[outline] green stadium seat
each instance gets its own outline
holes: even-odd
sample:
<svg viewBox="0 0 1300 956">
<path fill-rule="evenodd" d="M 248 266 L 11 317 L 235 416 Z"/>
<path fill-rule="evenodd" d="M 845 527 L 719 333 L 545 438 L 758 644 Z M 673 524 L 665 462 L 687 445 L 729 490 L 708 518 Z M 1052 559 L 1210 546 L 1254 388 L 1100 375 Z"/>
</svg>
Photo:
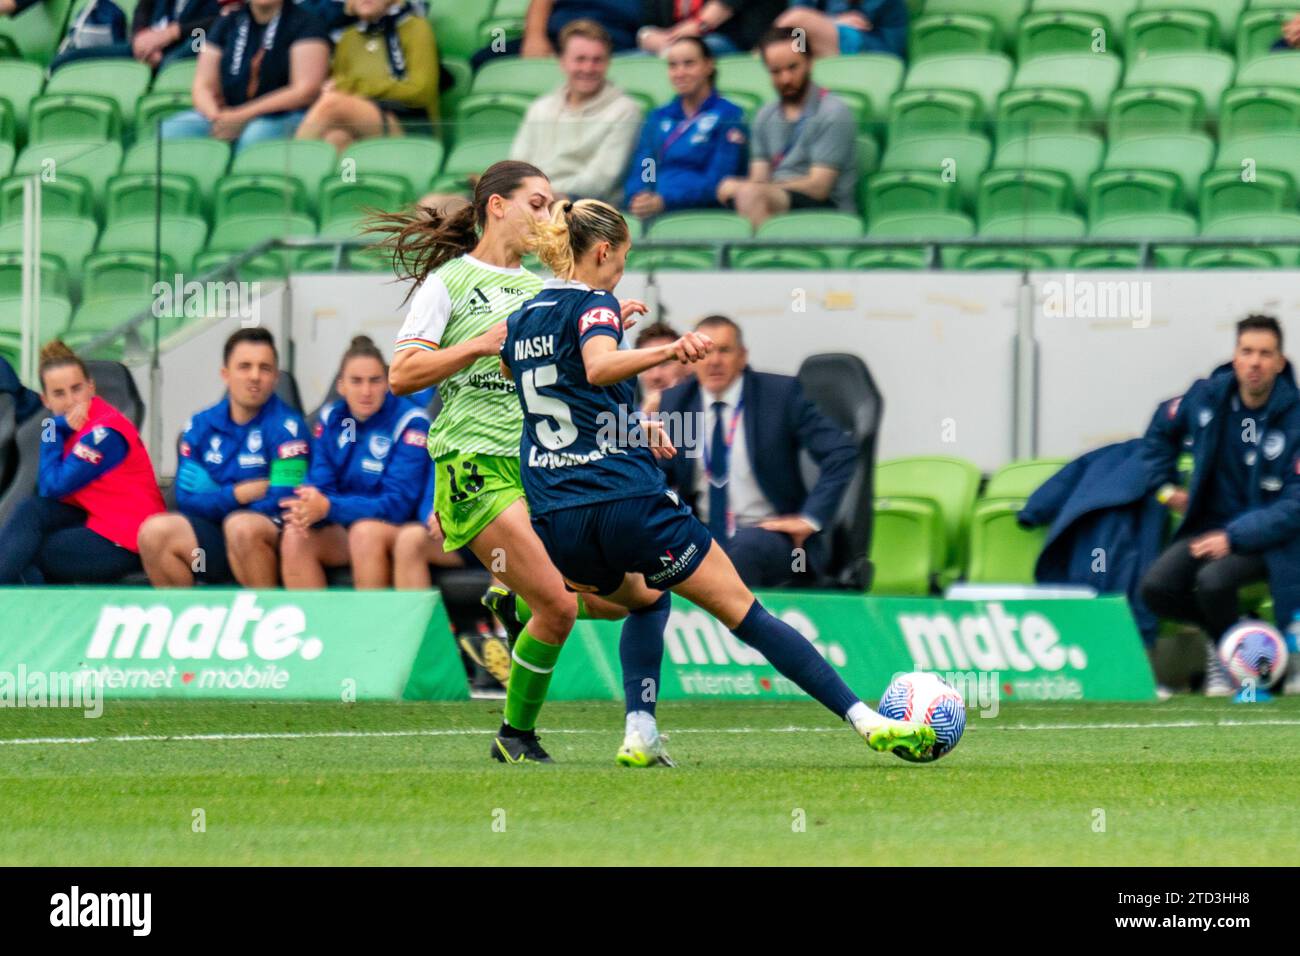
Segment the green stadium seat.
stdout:
<svg viewBox="0 0 1300 956">
<path fill-rule="evenodd" d="M 455 119 L 454 133 L 456 142 L 465 142 L 475 139 L 512 137 L 522 122 L 534 96 L 513 92 L 490 92 L 486 93 L 470 93 L 459 102 Z"/>
<path fill-rule="evenodd" d="M 966 270 L 1007 270 L 1020 271 L 1049 270 L 1060 267 L 1057 259 L 1044 249 L 1028 247 L 997 247 L 993 248 L 974 248 L 963 251 L 948 261 L 953 261 L 951 268 Z"/>
<path fill-rule="evenodd" d="M 156 247 L 156 238 L 161 235 L 161 249 L 171 256 L 178 271 L 184 274 L 192 273 L 196 257 L 205 246 L 208 233 L 207 221 L 195 216 L 165 216 L 158 222 L 150 215 L 136 218 L 124 218 L 109 221 L 98 243 L 98 252 L 146 252 L 152 255 Z"/>
<path fill-rule="evenodd" d="M 1207 224 L 1225 216 L 1291 211 L 1295 209 L 1297 201 L 1295 180 L 1285 172 L 1272 169 L 1258 169 L 1251 181 L 1243 180 L 1241 172 L 1233 169 L 1217 169 L 1207 173 L 1200 184 L 1199 209 L 1202 225 Z"/>
<path fill-rule="evenodd" d="M 1258 57 L 1271 55 L 1271 49 L 1280 37 L 1283 24 L 1300 11 L 1300 6 L 1293 6 L 1289 8 L 1278 8 L 1251 10 L 1246 11 L 1238 22 L 1236 49 L 1236 56 L 1239 66 L 1243 66 Z"/>
<path fill-rule="evenodd" d="M 460 58 L 440 55 L 440 66 L 447 71 L 452 80 L 452 86 L 441 91 L 439 99 L 440 118 L 445 124 L 454 119 L 460 102 L 469 94 L 473 79 L 473 72 L 468 61 Z"/>
<path fill-rule="evenodd" d="M 1058 54 L 1089 54 L 1110 50 L 1110 44 L 1106 43 L 1098 50 L 1094 49 L 1107 29 L 1107 19 L 1100 14 L 1071 11 L 1034 11 L 1022 18 L 1017 33 L 1017 60 L 1022 64 L 1038 56 Z"/>
<path fill-rule="evenodd" d="M 1229 141 L 1239 136 L 1252 133 L 1300 131 L 1300 89 L 1262 86 L 1239 87 L 1226 90 L 1220 107 L 1219 134 L 1223 141 Z"/>
<path fill-rule="evenodd" d="M 1237 74 L 1235 84 L 1239 86 L 1273 86 L 1294 87 L 1296 75 L 1300 75 L 1300 50 L 1272 53 L 1267 56 L 1261 56 L 1242 64 Z"/>
<path fill-rule="evenodd" d="M 468 58 L 482 46 L 479 26 L 483 18 L 480 12 L 483 8 L 470 6 L 468 13 L 464 4 L 458 3 L 453 0 L 438 0 L 430 5 L 429 19 L 433 27 L 439 54 Z"/>
<path fill-rule="evenodd" d="M 94 220 L 89 218 L 43 216 L 41 220 L 41 250 L 57 253 L 68 266 L 69 281 L 75 287 L 79 284 L 82 262 L 95 246 L 98 228 Z M 21 218 L 0 224 L 0 252 L 18 252 L 22 250 L 23 230 L 24 224 Z"/>
<path fill-rule="evenodd" d="M 61 257 L 53 253 L 43 252 L 40 259 L 40 283 L 42 294 L 67 298 L 69 290 L 66 265 Z M 23 289 L 22 280 L 23 256 L 21 252 L 0 252 L 0 298 L 21 297 Z"/>
<path fill-rule="evenodd" d="M 976 499 L 981 477 L 978 467 L 966 460 L 944 456 L 916 456 L 882 462 L 877 466 L 874 485 L 877 498 L 904 498 L 926 500 L 934 503 L 941 517 L 943 540 L 942 560 L 937 569 L 943 586 L 960 576 L 965 565 L 970 518 Z"/>
<path fill-rule="evenodd" d="M 944 542 L 943 518 L 933 500 L 896 496 L 876 496 L 873 507 L 873 522 L 869 555 L 873 570 L 870 592 L 875 595 L 910 596 L 929 596 L 933 581 L 940 568 Z"/>
<path fill-rule="evenodd" d="M 1300 184 L 1300 131 L 1271 131 L 1267 133 L 1254 133 L 1221 140 L 1215 164 L 1216 169 L 1233 169 L 1241 173 L 1247 169 L 1270 169 L 1286 172 L 1296 184 Z"/>
<path fill-rule="evenodd" d="M 1252 214 L 1224 217 L 1203 225 L 1202 236 L 1242 239 L 1300 238 L 1300 214 L 1290 211 L 1274 213 Z M 1253 247 L 1271 253 L 1284 266 L 1300 265 L 1300 245 L 1276 245 L 1272 246 Z"/>
<path fill-rule="evenodd" d="M 938 240 L 952 238 L 967 238 L 974 235 L 974 225 L 969 216 L 954 211 L 887 216 L 871 221 L 867 235 L 873 238 L 910 238 Z M 849 269 L 920 269 L 929 267 L 929 252 L 925 246 L 880 246 L 855 250 L 849 256 L 848 265 Z"/>
<path fill-rule="evenodd" d="M 763 63 L 756 55 L 747 53 L 720 55 L 715 62 L 717 73 L 717 89 L 725 97 L 746 111 L 747 117 L 752 120 L 753 115 L 762 104 L 774 99 L 775 95 L 771 79 Z"/>
<path fill-rule="evenodd" d="M 984 499 L 1016 499 L 1027 500 L 1049 479 L 1068 463 L 1068 458 L 1044 458 L 1014 461 L 1002 466 L 991 475 L 983 491 Z"/>
<path fill-rule="evenodd" d="M 792 212 L 774 217 L 764 222 L 754 233 L 754 239 L 856 239 L 863 235 L 863 222 L 856 215 L 819 210 Z M 846 267 L 849 254 L 852 250 L 848 247 L 800 248 L 756 247 L 732 250 L 730 260 L 733 267 L 743 269 L 838 269 Z"/>
<path fill-rule="evenodd" d="M 931 57 L 913 64 L 908 71 L 903 83 L 904 90 L 939 89 L 963 90 L 975 94 L 979 100 L 984 115 L 993 115 L 998 95 L 1011 84 L 1013 68 L 1011 59 L 1000 53 L 971 53 Z"/>
<path fill-rule="evenodd" d="M 999 97 L 996 116 L 997 142 L 1021 136 L 1043 133 L 1050 134 L 1079 132 L 1084 130 L 1090 119 L 1090 103 L 1085 95 L 1075 90 L 1043 88 L 1005 90 Z"/>
<path fill-rule="evenodd" d="M 1232 82 L 1236 64 L 1231 56 L 1220 51 L 1194 52 L 1156 54 L 1130 62 L 1124 81 L 1125 87 L 1180 87 L 1197 92 L 1206 105 L 1218 105 L 1224 92 Z"/>
<path fill-rule="evenodd" d="M 9 175 L 12 169 L 16 150 L 12 144 L 5 142 L 0 142 L 0 177 Z"/>
<path fill-rule="evenodd" d="M 341 270 L 335 267 L 335 249 L 306 249 L 295 252 L 291 258 L 293 272 L 349 272 L 392 273 L 392 258 L 377 250 L 353 248 L 347 251 L 345 265 Z M 340 221 L 336 226 L 354 225 Z"/>
<path fill-rule="evenodd" d="M 1003 48 L 996 23 L 987 16 L 970 14 L 930 14 L 921 16 L 911 23 L 908 51 L 912 63 L 928 56 L 957 53 L 994 51 Z"/>
<path fill-rule="evenodd" d="M 333 146 L 321 140 L 278 139 L 261 142 L 241 150 L 233 157 L 231 174 L 274 175 L 291 178 L 300 184 L 307 200 L 307 209 L 314 210 L 317 196 L 323 180 L 327 177 L 336 176 L 339 168 L 339 157 Z"/>
<path fill-rule="evenodd" d="M 1029 0 L 927 0 L 924 10 L 925 16 L 966 14 L 987 17 L 996 25 L 1003 46 L 1009 51 L 1013 46 L 1018 23 L 1029 7 Z"/>
<path fill-rule="evenodd" d="M 894 142 L 911 135 L 926 136 L 942 132 L 964 133 L 973 131 L 984 113 L 979 98 L 972 92 L 953 90 L 918 90 L 900 90 L 891 97 L 887 140 Z"/>
<path fill-rule="evenodd" d="M 1188 238 L 1198 235 L 1198 223 L 1194 217 L 1184 212 L 1109 215 L 1099 220 L 1091 220 L 1089 235 L 1093 237 L 1114 238 Z M 1136 265 L 1140 263 L 1139 249 L 1134 245 L 1082 249 L 1074 255 L 1071 264 L 1089 268 L 1101 268 L 1109 264 Z M 1179 267 L 1189 247 L 1163 243 L 1154 247 L 1153 256 L 1156 264 L 1162 267 Z"/>
<path fill-rule="evenodd" d="M 1201 132 L 1133 136 L 1112 144 L 1103 165 L 1106 169 L 1123 170 L 1154 170 L 1173 174 L 1177 177 L 1186 201 L 1194 201 L 1201 178 L 1210 167 L 1215 154 L 1215 145 L 1208 135 Z"/>
<path fill-rule="evenodd" d="M 310 206 L 306 189 L 299 180 L 284 175 L 264 173 L 256 174 L 231 173 L 221 178 L 216 187 L 213 206 L 214 222 L 219 224 L 229 218 L 244 216 L 294 214 L 308 214 Z"/>
<path fill-rule="evenodd" d="M 669 81 L 666 61 L 658 57 L 634 56 L 624 56 L 611 59 L 608 80 L 637 100 L 646 113 L 672 100 L 676 93 Z M 538 92 L 547 92 L 543 88 Z"/>
<path fill-rule="evenodd" d="M 1148 169 L 1105 169 L 1094 173 L 1089 182 L 1088 197 L 1088 215 L 1090 220 L 1116 215 L 1175 211 L 1184 205 L 1184 193 L 1179 179 L 1174 173 Z"/>
<path fill-rule="evenodd" d="M 457 143 L 448 155 L 443 169 L 435 178 L 430 187 L 436 193 L 466 193 L 470 191 L 468 176 L 479 174 L 494 163 L 509 158 L 511 143 L 510 138 L 490 139 L 484 138 Z"/>
<path fill-rule="evenodd" d="M 230 162 L 231 146 L 225 141 L 209 138 L 163 140 L 161 148 L 161 168 L 164 173 L 184 175 L 192 178 L 198 187 L 205 206 L 211 206 L 216 183 L 223 177 Z M 138 141 L 127 153 L 121 164 L 121 173 L 155 173 L 159 167 L 158 140 Z M 258 147 L 250 147 L 246 152 Z"/>
<path fill-rule="evenodd" d="M 1170 133 L 1192 132 L 1202 129 L 1205 123 L 1205 107 L 1200 95 L 1192 90 L 1173 87 L 1141 87 L 1116 90 L 1111 99 L 1108 117 L 1108 135 L 1112 143 L 1128 136 Z"/>
<path fill-rule="evenodd" d="M 192 98 L 188 91 L 166 91 L 164 92 L 150 92 L 144 95 L 136 105 L 134 116 L 134 128 L 136 137 L 140 139 L 150 139 L 157 136 L 161 122 L 171 116 L 189 110 L 192 106 Z"/>
<path fill-rule="evenodd" d="M 718 260 L 716 252 L 710 247 L 699 247 L 679 247 L 668 249 L 632 249 L 628 256 L 627 267 L 629 271 L 651 272 L 668 271 L 704 271 L 718 269 Z"/>
<path fill-rule="evenodd" d="M 176 173 L 163 173 L 160 177 L 150 173 L 123 173 L 112 177 L 107 184 L 105 207 L 106 222 L 112 222 L 118 219 L 151 216 L 160 210 L 163 216 L 197 216 L 202 214 L 202 203 L 199 188 L 193 177 Z"/>
<path fill-rule="evenodd" d="M 149 92 L 190 92 L 197 69 L 198 57 L 190 57 L 169 62 L 160 69 L 154 78 Z"/>
<path fill-rule="evenodd" d="M 438 140 L 413 137 L 377 137 L 359 141 L 347 148 L 339 163 L 351 162 L 350 171 L 358 175 L 381 174 L 404 177 L 408 182 L 412 193 L 420 193 L 427 188 L 440 168 L 444 158 L 444 148 Z"/>
<path fill-rule="evenodd" d="M 1131 15 L 1127 23 L 1124 43 L 1126 54 L 1131 60 L 1159 53 L 1210 50 L 1217 47 L 1219 40 L 1219 30 L 1216 19 L 1206 12 L 1186 9 L 1142 9 Z"/>
<path fill-rule="evenodd" d="M 17 125 L 13 105 L 6 99 L 0 96 L 0 144 L 13 146 L 17 139 Z"/>
<path fill-rule="evenodd" d="M 1031 213 L 1064 212 L 1073 207 L 1073 189 L 1067 176 L 1056 170 L 1022 169 L 993 169 L 981 176 L 977 202 L 977 219 L 981 224 L 1005 216 L 1016 216 Z"/>
<path fill-rule="evenodd" d="M 470 89 L 471 94 L 509 92 L 521 94 L 534 98 L 558 88 L 565 80 L 556 59 L 544 58 L 500 57 L 488 60 L 475 75 Z"/>
<path fill-rule="evenodd" d="M 84 178 L 70 174 L 65 174 L 51 182 L 36 178 L 41 187 L 41 214 L 47 216 L 94 218 L 94 203 L 91 187 Z M 7 177 L 0 182 L 0 222 L 21 220 L 24 208 L 24 183 L 33 178 L 29 175 Z"/>
<path fill-rule="evenodd" d="M 856 148 L 857 172 L 859 180 L 864 177 L 878 170 L 880 163 L 880 148 L 874 136 L 860 133 L 856 139 Z"/>
<path fill-rule="evenodd" d="M 848 268 L 852 270 L 917 270 L 929 268 L 928 253 L 923 247 L 887 247 L 881 246 L 855 250 L 849 255 Z"/>
<path fill-rule="evenodd" d="M 870 221 L 889 216 L 919 213 L 956 211 L 959 207 L 961 191 L 953 180 L 945 178 L 940 171 L 905 170 L 901 171 L 882 171 L 867 178 L 860 186 L 860 203 Z"/>
<path fill-rule="evenodd" d="M 13 60 L 0 59 L 0 98 L 7 102 L 13 111 L 17 133 L 21 136 L 26 131 L 30 106 L 39 95 L 44 85 L 45 79 L 43 70 L 35 63 Z"/>
<path fill-rule="evenodd" d="M 69 62 L 58 68 L 46 83 L 45 94 L 68 93 L 82 93 L 106 96 L 117 104 L 119 115 L 124 118 L 134 117 L 136 104 L 149 88 L 152 77 L 151 69 L 144 64 L 128 58 L 102 58 Z"/>
<path fill-rule="evenodd" d="M 1283 267 L 1284 261 L 1274 250 L 1263 248 L 1237 247 L 1204 247 L 1189 250 L 1182 266 L 1188 269 L 1271 269 Z"/>
<path fill-rule="evenodd" d="M 986 499 L 977 503 L 971 519 L 969 568 L 966 578 L 969 583 L 1031 585 L 1035 583 L 1034 571 L 1046 539 L 1047 527 L 1022 528 L 1017 517 L 1024 503 L 1020 500 Z"/>
<path fill-rule="evenodd" d="M 29 119 L 29 143 L 41 143 L 60 140 L 82 141 L 116 140 L 121 138 L 121 116 L 115 101 L 106 96 L 86 93 L 66 94 L 48 93 L 41 96 L 32 104 Z"/>
<path fill-rule="evenodd" d="M 82 298 L 86 301 L 120 295 L 151 295 L 156 281 L 164 281 L 170 285 L 177 271 L 175 259 L 163 252 L 156 262 L 153 252 L 132 252 L 100 252 L 90 255 L 83 264 Z"/>
<path fill-rule="evenodd" d="M 945 133 L 909 137 L 901 141 L 891 142 L 882 161 L 881 169 L 887 171 L 936 172 L 957 182 L 961 206 L 973 210 L 979 177 L 989 166 L 992 149 L 986 137 L 975 133 Z"/>
<path fill-rule="evenodd" d="M 43 292 L 39 302 L 37 318 L 37 342 L 44 342 L 54 337 L 62 335 L 68 326 L 72 311 L 69 299 L 65 296 Z M 21 333 L 21 321 L 22 299 L 20 295 L 9 297 L 0 297 L 0 335 L 16 339 Z"/>
<path fill-rule="evenodd" d="M 1076 12 L 1093 14 L 1101 16 L 1106 24 L 1107 34 L 1107 50 L 1113 49 L 1120 41 L 1125 23 L 1128 17 L 1139 5 L 1139 0 L 1034 0 L 1032 9 L 1036 12 Z"/>
<path fill-rule="evenodd" d="M 986 238 L 1029 239 L 1080 238 L 1085 235 L 1085 226 L 1082 219 L 1072 214 L 1047 212 L 1006 215 L 981 222 L 979 236 Z M 997 247 L 972 248 L 956 256 L 957 267 L 965 269 L 988 268 L 1065 268 L 1076 250 L 1073 246 L 1048 246 L 1018 247 L 1009 245 Z"/>
<path fill-rule="evenodd" d="M 699 211 L 672 213 L 658 217 L 650 223 L 644 239 L 650 242 L 665 241 L 685 242 L 692 241 L 711 241 L 751 238 L 752 228 L 747 219 L 728 212 Z M 645 271 L 714 269 L 717 265 L 717 253 L 712 246 L 682 246 L 674 249 L 634 249 L 630 259 L 629 268 Z"/>
<path fill-rule="evenodd" d="M 874 122 L 884 120 L 887 116 L 890 97 L 899 89 L 904 73 L 903 60 L 890 54 L 880 53 L 818 58 L 813 61 L 813 80 L 833 92 L 848 105 L 858 119 L 860 127 L 865 131 L 871 129 Z"/>
<path fill-rule="evenodd" d="M 1092 173 L 1101 166 L 1105 150 L 1105 143 L 1095 133 L 1040 134 L 1006 140 L 999 145 L 992 164 L 994 169 L 1047 169 L 1059 172 L 1066 176 L 1074 193 L 1074 204 L 1082 208 L 1085 200 L 1088 180 Z"/>
<path fill-rule="evenodd" d="M 1056 54 L 1039 56 L 1019 66 L 1011 85 L 1015 89 L 1053 88 L 1073 90 L 1081 93 L 1088 99 L 1092 117 L 1103 118 L 1111 94 L 1118 85 L 1124 67 L 1116 53 L 1108 53 Z"/>
<path fill-rule="evenodd" d="M 263 241 L 286 237 L 315 236 L 317 231 L 315 225 L 309 217 L 298 214 L 281 215 L 248 215 L 230 218 L 216 223 L 208 243 L 208 251 L 233 253 L 242 252 Z"/>
<path fill-rule="evenodd" d="M 122 146 L 116 142 L 85 142 L 58 141 L 44 144 L 30 144 L 22 151 L 12 169 L 15 175 L 40 174 L 43 178 L 71 176 L 78 176 L 89 184 L 97 207 L 102 205 L 107 180 L 118 168 L 122 160 Z"/>
<path fill-rule="evenodd" d="M 90 341 L 121 326 L 144 313 L 150 312 L 154 301 L 152 294 L 147 290 L 142 293 L 124 293 L 83 300 L 73 314 L 64 338 L 72 348 L 84 350 Z M 151 340 L 153 325 L 151 321 L 137 327 L 136 333 L 143 341 Z M 167 317 L 161 323 L 163 336 L 171 333 L 179 323 L 178 319 Z M 101 357 L 97 351 L 92 357 Z"/>
<path fill-rule="evenodd" d="M 319 202 L 321 223 L 325 224 L 341 220 L 353 221 L 373 211 L 388 212 L 397 211 L 417 199 L 408 181 L 404 176 L 376 172 L 357 176 L 355 181 L 328 179 L 322 183 Z"/>
<path fill-rule="evenodd" d="M 1225 49 L 1232 50 L 1236 39 L 1237 24 L 1242 15 L 1243 8 L 1247 6 L 1247 0 L 1142 0 L 1141 7 L 1143 11 L 1194 11 L 1208 16 L 1214 24 L 1217 35 L 1221 37 Z"/>
<path fill-rule="evenodd" d="M 43 0 L 23 11 L 21 15 L 0 17 L 0 49 L 9 49 L 9 55 L 16 53 L 23 61 L 29 61 L 43 70 L 50 62 L 65 34 L 71 0 Z M 6 89 L 4 82 L 0 79 L 0 90 Z"/>
</svg>

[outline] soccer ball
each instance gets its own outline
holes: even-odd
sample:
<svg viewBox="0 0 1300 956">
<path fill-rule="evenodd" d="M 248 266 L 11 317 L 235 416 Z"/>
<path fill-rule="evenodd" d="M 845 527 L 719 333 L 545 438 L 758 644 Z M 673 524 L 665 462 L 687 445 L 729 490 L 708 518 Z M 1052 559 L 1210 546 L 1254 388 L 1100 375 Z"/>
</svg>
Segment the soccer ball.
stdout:
<svg viewBox="0 0 1300 956">
<path fill-rule="evenodd" d="M 1239 687 L 1251 683 L 1260 688 L 1269 688 L 1278 683 L 1286 673 L 1288 655 L 1285 639 L 1275 628 L 1264 622 L 1252 620 L 1244 622 L 1230 629 L 1219 644 L 1218 653 L 1227 671 Z"/>
<path fill-rule="evenodd" d="M 963 733 L 966 720 L 964 699 L 955 688 L 936 674 L 925 672 L 913 672 L 897 676 L 889 686 L 881 699 L 878 710 L 883 715 L 892 719 L 929 724 L 935 731 L 936 741 L 929 754 L 922 758 L 915 758 L 899 750 L 894 752 L 905 759 L 915 762 L 931 762 L 950 752 L 958 743 Z"/>
</svg>

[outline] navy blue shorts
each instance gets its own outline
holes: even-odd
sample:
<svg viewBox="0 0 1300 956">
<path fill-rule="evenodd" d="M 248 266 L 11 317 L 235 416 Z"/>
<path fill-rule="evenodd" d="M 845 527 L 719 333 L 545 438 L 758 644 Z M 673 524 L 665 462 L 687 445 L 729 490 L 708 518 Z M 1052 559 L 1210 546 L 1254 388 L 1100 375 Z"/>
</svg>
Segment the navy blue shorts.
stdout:
<svg viewBox="0 0 1300 956">
<path fill-rule="evenodd" d="M 690 577 L 713 543 L 709 531 L 671 491 L 653 495 L 568 508 L 532 516 L 532 524 L 551 558 L 572 589 L 607 595 L 618 589 L 627 573 L 643 573 L 649 586 L 663 591 Z"/>
<path fill-rule="evenodd" d="M 204 570 L 195 572 L 195 579 L 210 584 L 230 583 L 234 580 L 227 556 L 226 543 L 222 524 L 201 517 L 186 515 L 204 556 Z"/>
</svg>

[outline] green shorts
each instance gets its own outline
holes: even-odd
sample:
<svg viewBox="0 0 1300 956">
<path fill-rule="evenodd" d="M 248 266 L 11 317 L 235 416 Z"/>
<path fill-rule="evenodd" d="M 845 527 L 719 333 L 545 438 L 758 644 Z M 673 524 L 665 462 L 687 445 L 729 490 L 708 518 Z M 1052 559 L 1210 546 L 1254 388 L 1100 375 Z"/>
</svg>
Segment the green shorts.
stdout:
<svg viewBox="0 0 1300 956">
<path fill-rule="evenodd" d="M 518 457 L 480 454 L 463 454 L 454 452 L 435 459 L 434 464 L 436 471 L 434 507 L 445 537 L 444 550 L 451 553 L 465 546 L 516 500 L 524 497 Z"/>
</svg>

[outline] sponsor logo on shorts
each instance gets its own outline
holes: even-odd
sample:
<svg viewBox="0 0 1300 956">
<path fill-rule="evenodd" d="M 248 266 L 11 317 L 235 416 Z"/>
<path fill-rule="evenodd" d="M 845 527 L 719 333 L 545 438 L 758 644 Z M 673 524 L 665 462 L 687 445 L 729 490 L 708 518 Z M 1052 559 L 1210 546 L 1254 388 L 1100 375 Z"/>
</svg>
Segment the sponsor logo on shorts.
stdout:
<svg viewBox="0 0 1300 956">
<path fill-rule="evenodd" d="M 691 543 L 680 556 L 675 558 L 670 550 L 659 556 L 663 566 L 660 571 L 646 575 L 646 581 L 652 585 L 667 580 L 679 574 L 691 564 L 699 552 L 699 548 L 695 543 Z"/>
</svg>

